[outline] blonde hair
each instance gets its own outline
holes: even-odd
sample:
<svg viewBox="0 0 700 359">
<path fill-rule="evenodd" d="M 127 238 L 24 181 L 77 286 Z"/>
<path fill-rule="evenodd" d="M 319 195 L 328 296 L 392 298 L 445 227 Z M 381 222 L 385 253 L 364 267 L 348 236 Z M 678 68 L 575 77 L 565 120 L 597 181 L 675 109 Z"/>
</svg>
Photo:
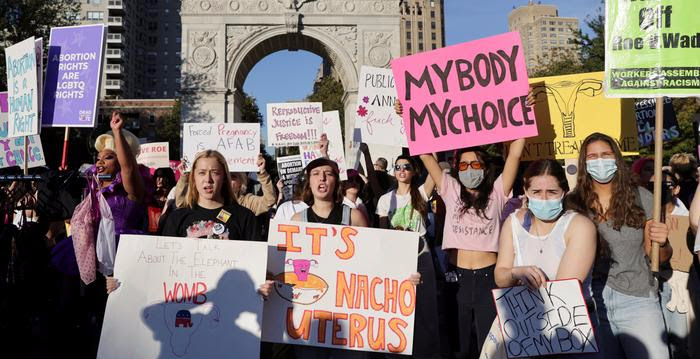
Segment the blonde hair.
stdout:
<svg viewBox="0 0 700 359">
<path fill-rule="evenodd" d="M 679 179 L 693 179 L 697 177 L 697 169 L 698 165 L 697 160 L 692 154 L 686 153 L 675 153 L 670 159 L 669 164 L 671 168 L 673 173 L 679 177 Z"/>
<path fill-rule="evenodd" d="M 198 203 L 199 194 L 196 187 L 195 180 L 195 171 L 199 160 L 205 158 L 214 158 L 222 168 L 224 176 L 224 183 L 222 184 L 221 193 L 225 206 L 233 202 L 233 193 L 231 185 L 231 178 L 228 169 L 227 162 L 223 155 L 217 151 L 213 150 L 206 150 L 197 154 L 192 164 L 191 170 L 188 176 L 188 186 L 185 201 L 185 206 L 189 208 L 194 208 Z"/>
<path fill-rule="evenodd" d="M 240 188 L 239 193 L 234 193 L 234 197 L 238 197 L 244 195 L 246 192 L 247 194 L 248 177 L 246 173 L 240 172 L 232 172 L 231 175 L 232 179 L 237 179 L 240 184 Z"/>
<path fill-rule="evenodd" d="M 108 149 L 116 152 L 116 146 L 114 140 L 113 131 L 109 131 L 103 134 L 102 134 L 96 138 L 94 146 L 97 151 L 101 153 L 104 149 Z M 121 131 L 122 135 L 125 140 L 130 151 L 133 156 L 136 157 L 140 154 L 140 146 L 139 139 L 134 134 L 127 130 L 123 129 Z"/>
</svg>

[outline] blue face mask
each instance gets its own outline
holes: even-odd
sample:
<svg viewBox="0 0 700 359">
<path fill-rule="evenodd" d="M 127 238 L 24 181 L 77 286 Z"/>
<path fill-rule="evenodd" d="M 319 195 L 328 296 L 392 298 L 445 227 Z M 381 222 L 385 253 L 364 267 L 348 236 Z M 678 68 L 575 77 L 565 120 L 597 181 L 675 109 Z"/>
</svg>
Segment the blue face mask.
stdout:
<svg viewBox="0 0 700 359">
<path fill-rule="evenodd" d="M 606 159 L 601 158 L 593 160 L 586 160 L 586 169 L 593 179 L 598 182 L 604 184 L 608 183 L 614 178 L 617 171 L 618 170 L 615 159 Z"/>
<path fill-rule="evenodd" d="M 563 211 L 562 198 L 550 200 L 543 200 L 535 198 L 528 197 L 528 207 L 531 212 L 539 219 L 545 221 L 549 221 L 554 219 L 558 217 L 561 212 Z"/>
</svg>

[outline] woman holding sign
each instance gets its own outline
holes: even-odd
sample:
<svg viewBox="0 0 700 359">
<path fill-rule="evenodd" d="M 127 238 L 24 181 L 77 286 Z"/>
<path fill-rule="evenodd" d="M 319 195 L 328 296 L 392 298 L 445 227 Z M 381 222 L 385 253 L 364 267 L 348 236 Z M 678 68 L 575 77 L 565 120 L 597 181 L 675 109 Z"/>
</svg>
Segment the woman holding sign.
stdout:
<svg viewBox="0 0 700 359">
<path fill-rule="evenodd" d="M 652 241 L 661 244 L 660 263 L 670 259 L 671 250 L 667 243 L 668 230 L 665 224 L 652 221 L 653 199 L 650 192 L 633 184 L 631 172 L 625 164 L 617 142 L 609 136 L 599 133 L 592 133 L 582 142 L 578 165 L 577 187 L 567 198 L 567 204 L 588 215 L 596 223 L 599 239 L 599 253 L 593 271 L 593 293 L 600 324 L 596 335 L 606 356 L 612 358 L 669 358 L 663 319 L 659 304 L 657 283 L 652 275 L 648 259 L 650 255 Z"/>
</svg>

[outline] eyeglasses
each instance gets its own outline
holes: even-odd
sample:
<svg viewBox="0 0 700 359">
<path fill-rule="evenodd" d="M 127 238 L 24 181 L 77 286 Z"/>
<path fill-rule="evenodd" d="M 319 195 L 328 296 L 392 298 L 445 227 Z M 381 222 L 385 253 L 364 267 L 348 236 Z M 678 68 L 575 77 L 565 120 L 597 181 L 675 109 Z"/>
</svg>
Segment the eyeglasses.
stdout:
<svg viewBox="0 0 700 359">
<path fill-rule="evenodd" d="M 477 161 L 473 161 L 469 162 L 460 162 L 458 165 L 458 169 L 461 171 L 466 171 L 471 165 L 471 168 L 478 170 L 479 169 L 483 169 L 485 165 L 481 162 Z"/>
<path fill-rule="evenodd" d="M 397 171 L 405 170 L 406 171 L 412 171 L 413 169 L 412 165 L 409 163 L 404 163 L 406 164 L 400 165 L 398 164 L 394 166 L 394 170 Z"/>
</svg>

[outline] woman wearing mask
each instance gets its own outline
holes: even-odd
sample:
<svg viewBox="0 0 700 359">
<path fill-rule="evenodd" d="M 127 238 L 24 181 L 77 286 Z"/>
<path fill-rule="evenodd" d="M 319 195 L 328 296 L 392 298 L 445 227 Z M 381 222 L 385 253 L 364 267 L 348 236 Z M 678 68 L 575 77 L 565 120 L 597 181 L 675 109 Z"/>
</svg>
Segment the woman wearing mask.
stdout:
<svg viewBox="0 0 700 359">
<path fill-rule="evenodd" d="M 596 337 L 606 356 L 612 358 L 669 358 L 662 315 L 657 294 L 657 284 L 651 273 L 649 262 L 652 241 L 661 244 L 660 262 L 668 260 L 672 252 L 667 243 L 668 230 L 665 224 L 652 221 L 653 199 L 650 192 L 633 184 L 631 173 L 624 163 L 621 152 L 615 140 L 605 134 L 595 133 L 588 136 L 582 144 L 578 163 L 579 169 L 576 188 L 567 199 L 567 204 L 588 215 L 596 225 L 599 238 L 599 253 L 593 270 L 593 293 L 600 324 Z"/>
</svg>

